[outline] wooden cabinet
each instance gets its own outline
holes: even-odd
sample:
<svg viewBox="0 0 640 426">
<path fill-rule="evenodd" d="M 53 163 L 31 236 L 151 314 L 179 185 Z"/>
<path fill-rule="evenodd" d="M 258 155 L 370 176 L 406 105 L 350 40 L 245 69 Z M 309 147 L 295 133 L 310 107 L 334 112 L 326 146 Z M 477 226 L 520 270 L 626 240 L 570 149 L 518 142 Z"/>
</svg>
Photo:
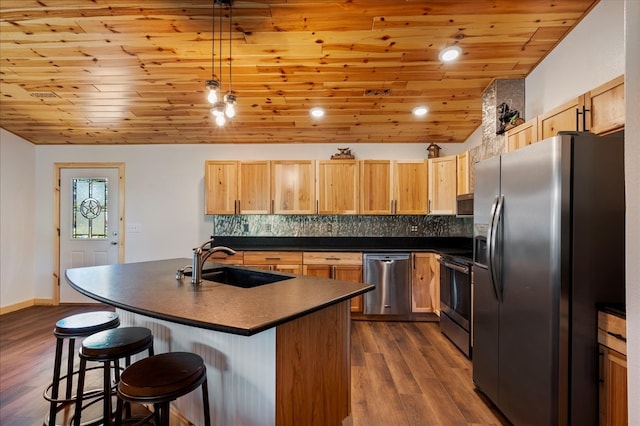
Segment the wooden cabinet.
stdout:
<svg viewBox="0 0 640 426">
<path fill-rule="evenodd" d="M 229 255 L 223 252 L 216 252 L 206 259 L 206 262 L 212 262 L 225 264 L 232 265 L 240 265 L 240 266 L 244 264 L 244 251 L 236 251 L 235 255 Z"/>
<path fill-rule="evenodd" d="M 317 166 L 316 189 L 318 201 L 318 214 L 357 214 L 359 206 L 359 181 L 358 164 L 356 160 L 323 160 L 318 162 Z"/>
<path fill-rule="evenodd" d="M 387 215 L 393 212 L 392 204 L 393 200 L 393 186 L 392 163 L 390 160 L 361 160 L 359 165 L 360 175 L 360 214 L 375 215 L 382 214 Z"/>
<path fill-rule="evenodd" d="M 538 120 L 534 118 L 516 127 L 511 129 L 506 132 L 507 138 L 507 151 L 513 151 L 531 144 L 538 141 Z"/>
<path fill-rule="evenodd" d="M 584 96 L 581 96 L 557 107 L 538 117 L 538 137 L 541 140 L 554 136 L 560 131 L 584 131 L 584 122 L 585 118 L 584 113 Z"/>
<path fill-rule="evenodd" d="M 270 174 L 268 161 L 251 161 L 245 162 L 229 160 L 211 160 L 205 162 L 205 214 L 235 214 L 239 213 L 250 214 L 266 214 L 270 212 L 269 181 Z"/>
<path fill-rule="evenodd" d="M 440 313 L 440 272 L 439 255 L 434 253 L 412 253 L 412 275 L 411 298 L 412 313 Z"/>
<path fill-rule="evenodd" d="M 457 166 L 457 160 L 455 155 L 451 156 L 434 158 L 428 160 L 428 214 L 445 215 L 452 215 L 456 213 L 456 190 L 457 184 L 456 180 Z"/>
<path fill-rule="evenodd" d="M 271 161 L 271 181 L 272 213 L 277 214 L 312 214 L 316 212 L 315 179 L 315 162 L 312 160 L 294 160 L 290 161 Z"/>
<path fill-rule="evenodd" d="M 244 251 L 244 266 L 253 268 L 297 274 L 302 274 L 302 252 L 292 251 Z"/>
<path fill-rule="evenodd" d="M 625 120 L 624 75 L 619 77 L 600 86 L 587 93 L 585 97 L 585 107 L 589 113 L 586 116 L 587 129 L 594 134 L 607 134 L 624 128 Z"/>
<path fill-rule="evenodd" d="M 362 266 L 362 253 L 336 252 L 303 252 L 303 271 L 304 275 L 308 275 L 340 280 L 356 282 L 361 283 L 363 271 Z M 363 296 L 359 295 L 351 299 L 351 312 L 362 312 L 363 308 Z"/>
<path fill-rule="evenodd" d="M 268 214 L 271 212 L 270 205 L 270 166 L 269 161 L 244 161 L 240 162 L 238 176 L 238 213 L 247 214 Z"/>
<path fill-rule="evenodd" d="M 360 160 L 360 214 L 407 214 L 427 214 L 427 160 Z"/>
<path fill-rule="evenodd" d="M 394 214 L 426 214 L 427 210 L 428 190 L 428 181 L 427 160 L 397 160 L 392 162 L 393 171 Z"/>
<path fill-rule="evenodd" d="M 457 171 L 456 175 L 457 185 L 457 189 L 456 194 L 459 195 L 468 194 L 472 192 L 471 188 L 470 173 L 470 156 L 468 151 L 462 152 L 464 153 L 457 154 L 456 163 Z"/>
<path fill-rule="evenodd" d="M 205 161 L 205 214 L 235 214 L 237 209 L 238 189 L 238 161 Z"/>
<path fill-rule="evenodd" d="M 555 135 L 560 131 L 589 131 L 595 134 L 604 134 L 613 132 L 624 128 L 625 118 L 624 83 L 624 76 L 620 76 L 538 117 L 538 138 L 542 140 Z"/>
<path fill-rule="evenodd" d="M 627 361 L 626 356 L 626 323 L 624 319 L 611 314 L 600 311 L 598 315 L 598 339 L 600 350 L 600 424 L 609 426 L 628 425 L 628 420 Z"/>
</svg>

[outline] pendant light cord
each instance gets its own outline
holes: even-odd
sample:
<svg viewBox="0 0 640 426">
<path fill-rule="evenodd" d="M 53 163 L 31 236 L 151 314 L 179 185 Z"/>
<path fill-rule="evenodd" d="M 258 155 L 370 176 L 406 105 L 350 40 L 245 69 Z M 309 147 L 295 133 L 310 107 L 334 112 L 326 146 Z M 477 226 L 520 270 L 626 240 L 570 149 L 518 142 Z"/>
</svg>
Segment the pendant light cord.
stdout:
<svg viewBox="0 0 640 426">
<path fill-rule="evenodd" d="M 216 4 L 215 0 L 212 0 L 211 9 L 211 80 L 215 80 L 216 61 L 215 63 L 216 51 L 215 47 L 216 43 Z"/>
<path fill-rule="evenodd" d="M 229 92 L 231 95 L 232 89 L 232 7 L 230 2 L 229 7 Z"/>
</svg>

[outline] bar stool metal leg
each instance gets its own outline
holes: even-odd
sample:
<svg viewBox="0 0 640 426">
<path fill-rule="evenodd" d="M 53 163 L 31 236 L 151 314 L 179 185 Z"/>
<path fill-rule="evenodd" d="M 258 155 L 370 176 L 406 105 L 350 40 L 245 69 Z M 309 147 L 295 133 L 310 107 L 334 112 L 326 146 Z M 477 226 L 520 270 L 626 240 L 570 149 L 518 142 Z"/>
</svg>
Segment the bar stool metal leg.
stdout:
<svg viewBox="0 0 640 426">
<path fill-rule="evenodd" d="M 43 396 L 49 403 L 48 418 L 44 421 L 49 425 L 55 425 L 57 412 L 65 405 L 75 402 L 76 398 L 73 394 L 73 376 L 78 373 L 74 371 L 75 338 L 85 337 L 97 332 L 118 327 L 120 322 L 118 314 L 110 311 L 97 311 L 73 315 L 57 321 L 54 330 L 54 334 L 56 338 L 56 347 L 52 383 L 43 391 Z M 68 340 L 68 345 L 66 369 L 66 374 L 62 376 L 62 357 L 65 340 Z M 60 395 L 60 383 L 63 379 L 67 382 L 64 392 L 64 397 Z"/>
<path fill-rule="evenodd" d="M 153 356 L 153 337 L 149 329 L 142 327 L 124 327 L 119 329 L 108 330 L 94 334 L 84 340 L 79 352 L 80 358 L 80 367 L 78 375 L 78 396 L 84 389 L 85 377 L 87 361 L 96 361 L 102 363 L 103 371 L 103 387 L 102 398 L 103 402 L 102 421 L 103 425 L 110 425 L 112 418 L 112 394 L 111 370 L 113 367 L 116 385 L 120 378 L 119 358 L 125 358 L 128 365 L 132 356 L 148 349 L 148 356 Z M 82 398 L 77 398 L 73 420 L 74 426 L 80 426 L 83 407 Z"/>
</svg>

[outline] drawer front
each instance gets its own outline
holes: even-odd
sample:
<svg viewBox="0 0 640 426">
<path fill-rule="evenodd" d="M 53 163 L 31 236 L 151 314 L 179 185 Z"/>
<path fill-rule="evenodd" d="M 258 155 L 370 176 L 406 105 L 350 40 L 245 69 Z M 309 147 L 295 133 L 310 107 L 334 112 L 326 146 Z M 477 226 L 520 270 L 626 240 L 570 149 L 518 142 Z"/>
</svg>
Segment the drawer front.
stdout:
<svg viewBox="0 0 640 426">
<path fill-rule="evenodd" d="M 223 252 L 217 252 L 210 256 L 206 261 L 209 262 L 213 262 L 226 264 L 237 265 L 243 265 L 244 261 L 244 254 L 241 250 L 234 255 L 228 255 Z"/>
<path fill-rule="evenodd" d="M 276 265 L 279 264 L 302 264 L 302 252 L 266 251 L 244 251 L 244 264 L 251 264 Z"/>
<path fill-rule="evenodd" d="M 598 342 L 621 353 L 626 355 L 626 338 L 627 334 L 626 329 L 626 320 L 617 316 L 605 312 L 599 311 L 598 314 Z"/>
<path fill-rule="evenodd" d="M 303 252 L 303 264 L 308 265 L 314 264 L 321 265 L 362 265 L 362 253 L 358 252 L 357 253 L 335 252 Z"/>
</svg>

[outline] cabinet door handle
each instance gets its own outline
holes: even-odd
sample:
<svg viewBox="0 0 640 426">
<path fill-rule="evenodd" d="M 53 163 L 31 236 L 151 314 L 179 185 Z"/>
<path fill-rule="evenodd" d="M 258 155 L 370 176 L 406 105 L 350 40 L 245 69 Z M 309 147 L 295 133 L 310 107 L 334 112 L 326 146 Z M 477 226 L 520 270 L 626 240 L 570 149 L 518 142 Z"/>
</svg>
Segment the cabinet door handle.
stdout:
<svg viewBox="0 0 640 426">
<path fill-rule="evenodd" d="M 279 257 L 267 257 L 264 259 L 272 261 L 278 261 L 282 259 Z"/>
<path fill-rule="evenodd" d="M 326 257 L 325 260 L 328 261 L 338 261 L 339 259 L 340 258 L 332 257 Z"/>
<path fill-rule="evenodd" d="M 609 331 L 607 331 L 607 334 L 619 340 L 626 342 L 627 340 L 624 336 L 618 333 L 614 333 Z"/>
</svg>

